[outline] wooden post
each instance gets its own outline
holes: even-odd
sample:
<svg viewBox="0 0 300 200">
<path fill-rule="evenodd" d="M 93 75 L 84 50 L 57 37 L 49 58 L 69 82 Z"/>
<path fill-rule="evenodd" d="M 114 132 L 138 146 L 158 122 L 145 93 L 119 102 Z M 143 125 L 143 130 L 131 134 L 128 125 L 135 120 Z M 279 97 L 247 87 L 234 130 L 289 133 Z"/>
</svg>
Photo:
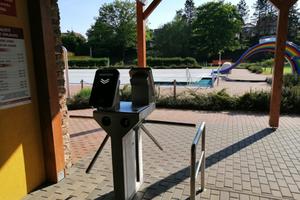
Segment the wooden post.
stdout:
<svg viewBox="0 0 300 200">
<path fill-rule="evenodd" d="M 138 0 L 136 1 L 137 19 L 137 44 L 138 62 L 138 67 L 146 67 L 146 43 L 145 22 L 143 14 L 144 5 Z"/>
<path fill-rule="evenodd" d="M 147 64 L 146 63 L 146 36 L 145 21 L 148 17 L 151 14 L 161 1 L 162 0 L 153 0 L 144 12 L 144 5 L 140 0 L 136 0 L 137 23 L 137 45 L 138 63 L 138 67 L 142 67 L 145 68 Z"/>
<path fill-rule="evenodd" d="M 81 87 L 81 91 L 83 89 L 84 85 L 84 81 L 82 79 L 80 82 Z"/>
<path fill-rule="evenodd" d="M 280 0 L 270 0 L 279 10 L 279 15 L 277 29 L 276 51 L 275 52 L 275 64 L 273 72 L 272 90 L 271 94 L 270 111 L 269 125 L 272 127 L 279 127 L 280 108 L 281 102 L 281 98 L 283 79 L 284 62 L 285 60 L 284 56 L 286 45 L 288 29 L 288 20 L 289 8 L 297 1 L 291 0 L 286 1 L 288 2 L 283 2 Z"/>
<path fill-rule="evenodd" d="M 176 78 L 173 82 L 173 96 L 176 101 L 177 94 L 176 91 Z"/>
</svg>

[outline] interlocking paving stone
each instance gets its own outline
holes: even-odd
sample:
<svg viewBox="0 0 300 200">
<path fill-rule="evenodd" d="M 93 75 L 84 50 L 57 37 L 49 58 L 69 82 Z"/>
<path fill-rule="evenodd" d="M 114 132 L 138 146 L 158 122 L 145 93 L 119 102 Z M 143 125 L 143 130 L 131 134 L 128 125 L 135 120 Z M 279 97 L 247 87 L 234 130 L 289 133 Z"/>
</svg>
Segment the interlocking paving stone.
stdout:
<svg viewBox="0 0 300 200">
<path fill-rule="evenodd" d="M 278 130 L 268 129 L 268 116 L 260 114 L 228 113 L 224 112 L 220 113 L 165 110 L 157 110 L 149 117 L 152 119 L 198 123 L 204 120 L 207 124 L 206 147 L 206 189 L 201 193 L 197 193 L 197 198 L 208 199 L 300 199 L 300 152 L 300 118 L 296 116 L 283 116 Z M 27 195 L 24 199 L 108 199 L 113 199 L 113 189 L 110 142 L 108 142 L 90 174 L 84 172 L 94 153 L 105 136 L 104 132 L 93 119 L 70 118 L 71 129 L 72 155 L 74 165 L 68 172 L 67 178 L 57 184 L 46 187 Z M 134 199 L 158 199 L 162 200 L 169 199 L 189 199 L 189 180 L 190 146 L 195 133 L 195 129 L 186 127 L 148 124 L 147 127 L 160 142 L 164 149 L 163 153 L 145 136 L 143 136 L 144 175 L 145 182 Z M 90 115 L 86 109 L 84 115 Z"/>
</svg>

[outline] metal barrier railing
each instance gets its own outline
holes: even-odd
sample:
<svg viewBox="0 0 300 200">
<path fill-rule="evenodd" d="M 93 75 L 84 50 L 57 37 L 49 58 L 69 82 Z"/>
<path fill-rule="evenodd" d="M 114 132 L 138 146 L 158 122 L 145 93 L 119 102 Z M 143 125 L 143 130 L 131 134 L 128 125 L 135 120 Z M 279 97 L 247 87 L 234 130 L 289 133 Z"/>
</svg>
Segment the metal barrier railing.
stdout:
<svg viewBox="0 0 300 200">
<path fill-rule="evenodd" d="M 198 129 L 195 137 L 192 144 L 191 149 L 191 162 L 190 181 L 190 198 L 191 200 L 195 200 L 196 196 L 196 182 L 200 169 L 201 171 L 201 191 L 204 191 L 205 183 L 205 134 L 206 136 L 205 131 L 206 127 L 205 122 L 203 122 Z M 200 138 L 202 138 L 201 149 L 201 155 L 197 165 L 196 166 L 197 147 L 200 140 Z"/>
</svg>

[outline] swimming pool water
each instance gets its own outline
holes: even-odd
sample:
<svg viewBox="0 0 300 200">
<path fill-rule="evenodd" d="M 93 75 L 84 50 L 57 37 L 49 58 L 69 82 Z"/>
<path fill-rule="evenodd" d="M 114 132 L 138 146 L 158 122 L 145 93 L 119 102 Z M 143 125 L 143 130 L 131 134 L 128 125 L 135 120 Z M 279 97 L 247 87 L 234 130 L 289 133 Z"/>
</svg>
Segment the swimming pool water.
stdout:
<svg viewBox="0 0 300 200">
<path fill-rule="evenodd" d="M 213 82 L 211 81 L 213 81 L 212 78 L 202 78 L 201 80 L 196 82 L 195 85 L 199 87 L 212 87 Z"/>
</svg>

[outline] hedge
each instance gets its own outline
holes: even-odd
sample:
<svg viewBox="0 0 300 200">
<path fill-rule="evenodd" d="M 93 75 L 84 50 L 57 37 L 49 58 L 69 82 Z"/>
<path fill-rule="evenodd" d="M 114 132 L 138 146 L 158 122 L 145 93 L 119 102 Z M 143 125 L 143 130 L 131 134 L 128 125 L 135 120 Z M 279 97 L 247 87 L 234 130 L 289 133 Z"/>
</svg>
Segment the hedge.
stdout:
<svg viewBox="0 0 300 200">
<path fill-rule="evenodd" d="M 147 64 L 149 67 L 156 68 L 177 68 L 196 67 L 200 67 L 198 63 L 195 58 L 189 57 L 184 58 L 178 57 L 169 57 L 171 58 L 163 57 L 148 57 L 147 60 Z M 135 60 L 134 63 L 137 64 L 137 60 Z"/>
<path fill-rule="evenodd" d="M 174 66 L 197 67 L 198 65 L 197 61 L 193 58 L 189 57 L 185 58 L 176 57 L 170 58 L 158 58 L 151 57 L 147 58 L 147 65 L 151 66 L 149 67 L 160 66 Z"/>
<path fill-rule="evenodd" d="M 241 96 L 231 96 L 224 91 L 226 90 L 221 90 L 223 91 L 206 94 L 199 94 L 191 93 L 187 95 L 182 96 L 178 96 L 175 100 L 173 96 L 165 96 L 157 98 L 156 103 L 157 108 L 189 109 L 196 110 L 221 111 L 224 110 L 255 111 L 260 112 L 265 112 L 269 111 L 270 96 L 270 92 L 262 91 L 251 91 Z M 282 113 L 295 114 L 300 114 L 300 86 L 295 86 L 291 87 L 285 87 L 282 94 L 281 111 Z M 70 110 L 75 109 L 91 108 L 88 104 L 89 99 L 90 89 L 88 90 L 84 90 L 69 100 L 68 101 L 68 107 Z M 126 87 L 121 93 L 121 100 L 131 100 L 130 88 Z"/>
<path fill-rule="evenodd" d="M 264 91 L 251 91 L 241 96 L 230 96 L 225 90 L 206 94 L 198 94 L 194 92 L 188 92 L 183 95 L 179 95 L 175 100 L 173 96 L 167 96 L 157 97 L 156 103 L 157 107 L 168 108 L 202 110 L 215 110 L 213 111 L 230 110 L 253 111 L 265 112 L 269 111 L 270 96 L 270 92 Z M 300 76 L 294 75 L 284 75 L 283 82 L 283 86 L 281 108 L 282 113 L 296 114 L 300 114 Z M 68 100 L 67 104 L 69 109 L 74 109 L 89 108 L 88 102 L 91 91 L 91 89 L 85 89 L 80 91 L 77 95 Z M 129 85 L 125 85 L 120 91 L 121 99 L 127 101 L 131 99 L 131 89 Z"/>
<path fill-rule="evenodd" d="M 243 69 L 247 69 L 253 73 L 261 74 L 263 71 L 263 69 L 259 63 L 243 63 L 237 68 Z"/>
<path fill-rule="evenodd" d="M 109 66 L 109 58 L 90 58 L 92 59 L 88 59 L 76 60 L 78 59 L 72 60 L 72 59 L 68 61 L 69 67 L 75 69 L 80 68 L 84 68 L 89 69 L 103 67 Z"/>
<path fill-rule="evenodd" d="M 155 69 L 168 69 L 185 68 L 187 67 L 192 68 L 194 67 L 201 68 L 196 60 L 196 59 L 189 57 L 184 58 L 178 57 L 167 58 L 155 57 L 148 57 L 147 60 L 147 65 Z M 111 64 L 109 58 L 93 58 L 87 59 L 83 58 L 85 59 L 70 59 L 68 63 L 69 63 L 70 69 L 94 69 L 103 67 L 107 67 Z M 114 66 L 110 66 L 112 67 L 124 69 L 128 69 L 132 67 L 132 66 L 127 65 L 118 63 Z M 134 63 L 137 64 L 137 60 L 135 58 Z"/>
</svg>

